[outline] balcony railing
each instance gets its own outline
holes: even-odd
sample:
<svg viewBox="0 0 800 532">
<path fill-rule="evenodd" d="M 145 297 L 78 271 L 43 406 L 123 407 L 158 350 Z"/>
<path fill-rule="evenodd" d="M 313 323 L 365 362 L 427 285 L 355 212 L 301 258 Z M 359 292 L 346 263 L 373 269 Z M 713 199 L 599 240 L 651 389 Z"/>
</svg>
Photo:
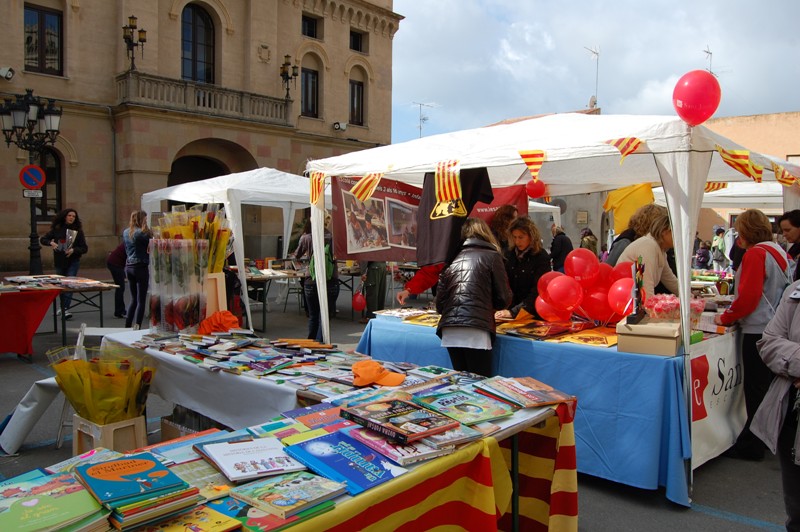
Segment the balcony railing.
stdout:
<svg viewBox="0 0 800 532">
<path fill-rule="evenodd" d="M 200 83 L 144 74 L 138 71 L 129 71 L 117 76 L 117 100 L 119 104 L 125 103 L 136 104 L 157 108 L 248 120 L 277 125 L 292 126 L 289 120 L 291 113 L 291 100 L 266 96 Z"/>
</svg>

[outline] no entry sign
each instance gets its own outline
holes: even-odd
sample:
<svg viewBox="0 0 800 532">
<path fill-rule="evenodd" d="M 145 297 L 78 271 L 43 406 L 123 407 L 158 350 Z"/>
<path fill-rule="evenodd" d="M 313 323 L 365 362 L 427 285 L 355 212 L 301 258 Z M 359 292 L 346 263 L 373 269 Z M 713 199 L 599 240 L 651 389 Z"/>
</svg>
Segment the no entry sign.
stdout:
<svg viewBox="0 0 800 532">
<path fill-rule="evenodd" d="M 19 178 L 22 185 L 27 189 L 35 190 L 36 189 L 41 189 L 45 182 L 45 178 L 46 178 L 44 170 L 40 167 L 36 165 L 27 165 L 20 171 Z"/>
</svg>

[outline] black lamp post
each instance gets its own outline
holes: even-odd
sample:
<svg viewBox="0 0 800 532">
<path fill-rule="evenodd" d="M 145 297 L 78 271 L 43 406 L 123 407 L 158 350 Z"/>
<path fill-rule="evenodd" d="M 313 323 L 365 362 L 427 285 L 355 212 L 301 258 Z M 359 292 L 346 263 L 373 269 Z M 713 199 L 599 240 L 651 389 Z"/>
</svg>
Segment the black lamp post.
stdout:
<svg viewBox="0 0 800 532">
<path fill-rule="evenodd" d="M 285 99 L 290 100 L 290 85 L 296 84 L 296 79 L 299 74 L 299 66 L 291 64 L 291 56 L 287 54 L 283 63 L 280 68 L 280 76 L 286 89 Z"/>
<path fill-rule="evenodd" d="M 4 103 L 0 108 L 0 120 L 2 124 L 2 131 L 8 148 L 13 144 L 29 153 L 29 163 L 34 165 L 37 157 L 47 145 L 54 145 L 58 136 L 62 109 L 55 107 L 55 100 L 49 98 L 46 106 L 41 98 L 33 96 L 33 89 L 26 89 L 26 95 L 16 95 L 16 102 L 6 98 Z M 38 275 L 43 273 L 39 240 L 36 224 L 36 198 L 30 197 L 30 245 L 29 274 Z"/>
<path fill-rule="evenodd" d="M 130 60 L 130 71 L 136 70 L 135 63 L 135 54 L 134 50 L 141 45 L 141 53 L 143 58 L 143 49 L 146 42 L 146 30 L 142 29 L 138 29 L 138 41 L 137 36 L 133 34 L 137 31 L 137 17 L 132 15 L 128 17 L 128 25 L 123 26 L 123 39 L 127 47 L 127 55 Z"/>
</svg>

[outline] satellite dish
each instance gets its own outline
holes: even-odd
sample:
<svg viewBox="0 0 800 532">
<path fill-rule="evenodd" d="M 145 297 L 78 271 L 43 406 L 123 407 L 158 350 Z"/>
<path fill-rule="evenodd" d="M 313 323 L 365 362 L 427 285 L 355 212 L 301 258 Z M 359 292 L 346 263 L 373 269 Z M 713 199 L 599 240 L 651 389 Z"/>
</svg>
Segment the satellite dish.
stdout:
<svg viewBox="0 0 800 532">
<path fill-rule="evenodd" d="M 566 201 L 560 198 L 556 198 L 551 201 L 551 205 L 558 206 L 561 214 L 565 214 L 567 207 Z"/>
<path fill-rule="evenodd" d="M 595 95 L 592 95 L 589 100 L 589 101 L 588 105 L 589 109 L 595 109 L 597 105 L 597 100 Z"/>
</svg>

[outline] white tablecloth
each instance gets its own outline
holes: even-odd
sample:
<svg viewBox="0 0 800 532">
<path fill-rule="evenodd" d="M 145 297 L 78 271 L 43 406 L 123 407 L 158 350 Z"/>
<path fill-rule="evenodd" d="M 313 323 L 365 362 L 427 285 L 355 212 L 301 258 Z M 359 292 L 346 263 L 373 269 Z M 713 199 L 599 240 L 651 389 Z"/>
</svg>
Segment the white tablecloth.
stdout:
<svg viewBox="0 0 800 532">
<path fill-rule="evenodd" d="M 163 399 L 186 407 L 232 428 L 237 429 L 264 422 L 284 411 L 298 407 L 295 388 L 275 384 L 270 381 L 241 376 L 225 372 L 212 372 L 185 360 L 182 357 L 147 348 L 146 352 L 156 360 L 157 370 L 150 391 Z M 114 341 L 129 346 L 147 332 L 141 330 L 107 335 L 102 342 Z"/>
</svg>

